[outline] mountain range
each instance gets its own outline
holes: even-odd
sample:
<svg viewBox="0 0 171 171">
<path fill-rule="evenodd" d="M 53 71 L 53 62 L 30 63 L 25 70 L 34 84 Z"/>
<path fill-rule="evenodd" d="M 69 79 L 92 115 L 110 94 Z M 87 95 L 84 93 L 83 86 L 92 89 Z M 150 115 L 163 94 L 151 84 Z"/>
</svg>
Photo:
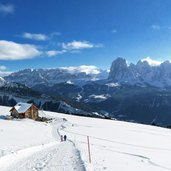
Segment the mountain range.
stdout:
<svg viewBox="0 0 171 171">
<path fill-rule="evenodd" d="M 149 61 L 141 61 L 140 59 L 136 65 L 131 63 L 130 65 L 127 65 L 126 60 L 122 58 L 117 58 L 112 64 L 109 75 L 108 79 L 112 82 L 118 82 L 123 84 L 123 83 L 131 85 L 150 85 L 156 87 L 170 87 L 171 85 L 171 64 L 169 61 L 165 61 L 163 62 L 159 65 L 152 66 L 147 62 Z"/>
<path fill-rule="evenodd" d="M 61 68 L 51 69 L 28 69 L 22 70 L 18 72 L 13 73 L 6 77 L 5 76 L 5 80 L 12 82 L 16 82 L 24 84 L 29 87 L 33 87 L 39 84 L 45 85 L 52 86 L 55 84 L 57 84 L 63 82 L 70 84 L 74 83 L 75 84 L 84 84 L 89 81 L 94 81 L 107 78 L 108 76 L 108 72 L 100 69 L 94 66 L 81 66 L 79 67 L 72 67 L 64 68 L 66 67 Z"/>
<path fill-rule="evenodd" d="M 151 65 L 146 61 L 139 60 L 136 65 L 132 63 L 128 65 L 125 59 L 119 57 L 115 60 L 114 60 L 112 64 L 109 72 L 100 69 L 94 66 L 67 67 L 52 69 L 27 69 L 16 72 L 9 75 L 5 77 L 4 76 L 5 80 L 12 82 L 16 82 L 24 84 L 29 87 L 33 87 L 40 84 L 45 85 L 52 86 L 59 83 L 64 83 L 80 85 L 87 84 L 85 83 L 89 82 L 106 79 L 106 82 L 117 83 L 123 84 L 144 86 L 148 85 L 161 88 L 171 87 L 171 65 L 170 61 L 165 61 L 158 65 Z"/>
<path fill-rule="evenodd" d="M 141 60 L 136 63 L 138 64 L 130 64 L 128 65 L 125 59 L 120 57 L 113 61 L 109 72 L 97 68 L 93 66 L 87 66 L 63 68 L 51 69 L 27 69 L 16 72 L 9 75 L 0 80 L 0 84 L 2 93 L 7 87 L 11 89 L 17 89 L 18 91 L 15 90 L 15 97 L 21 95 L 21 91 L 20 88 L 24 86 L 24 90 L 28 93 L 22 94 L 22 98 L 28 99 L 27 95 L 32 91 L 32 95 L 29 99 L 37 103 L 42 108 L 55 111 L 74 114 L 112 118 L 134 122 L 149 124 L 153 124 L 163 126 L 167 126 L 171 125 L 171 64 L 169 61 L 165 61 L 159 64 L 152 65 L 146 60 Z M 16 88 L 13 84 L 22 85 Z"/>
</svg>

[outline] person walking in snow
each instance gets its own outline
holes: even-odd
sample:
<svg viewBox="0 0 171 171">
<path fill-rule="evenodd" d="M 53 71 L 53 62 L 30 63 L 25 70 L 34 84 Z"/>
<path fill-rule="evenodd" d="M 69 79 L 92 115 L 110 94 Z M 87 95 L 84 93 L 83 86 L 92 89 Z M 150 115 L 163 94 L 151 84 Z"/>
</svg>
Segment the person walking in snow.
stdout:
<svg viewBox="0 0 171 171">
<path fill-rule="evenodd" d="M 65 134 L 64 136 L 64 141 L 68 140 L 67 139 L 67 136 Z"/>
<path fill-rule="evenodd" d="M 60 138 L 61 138 L 61 142 L 63 142 L 63 135 L 61 135 Z"/>
</svg>

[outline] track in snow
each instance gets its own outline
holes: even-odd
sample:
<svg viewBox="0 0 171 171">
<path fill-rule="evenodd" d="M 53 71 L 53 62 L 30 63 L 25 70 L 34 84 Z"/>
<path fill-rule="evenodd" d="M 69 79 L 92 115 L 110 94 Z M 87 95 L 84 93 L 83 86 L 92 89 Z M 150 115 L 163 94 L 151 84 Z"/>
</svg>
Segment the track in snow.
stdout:
<svg viewBox="0 0 171 171">
<path fill-rule="evenodd" d="M 7 171 L 58 171 L 56 170 L 63 171 L 85 171 L 84 166 L 85 165 L 81 162 L 80 161 L 80 157 L 78 152 L 70 142 L 63 142 L 58 145 L 54 146 L 36 153 L 30 156 L 25 158 L 6 170 Z"/>
<path fill-rule="evenodd" d="M 3 156 L 5 157 L 0 158 L 0 171 L 85 171 L 84 163 L 82 162 L 79 151 L 76 149 L 73 143 L 69 141 L 59 143 L 60 130 L 64 121 L 60 120 L 60 121 L 55 120 L 53 124 L 53 128 L 52 133 L 55 138 L 59 140 L 55 142 L 56 141 L 47 144 L 36 146 L 20 150 L 19 151 L 9 155 Z"/>
</svg>

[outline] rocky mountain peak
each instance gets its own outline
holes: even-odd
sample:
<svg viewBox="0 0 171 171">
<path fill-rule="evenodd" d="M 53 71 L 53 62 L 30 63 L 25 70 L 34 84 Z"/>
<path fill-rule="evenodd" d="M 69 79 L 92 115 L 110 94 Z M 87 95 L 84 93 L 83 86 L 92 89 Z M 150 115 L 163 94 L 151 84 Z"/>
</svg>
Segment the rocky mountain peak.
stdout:
<svg viewBox="0 0 171 171">
<path fill-rule="evenodd" d="M 2 85 L 3 87 L 6 82 L 4 78 L 0 77 L 0 88 Z"/>
<path fill-rule="evenodd" d="M 122 67 L 127 68 L 127 64 L 125 59 L 121 57 L 118 57 L 117 59 L 113 61 L 112 66 L 115 67 L 119 67 L 117 68 Z M 112 68 L 112 67 L 111 66 L 111 68 Z"/>
<path fill-rule="evenodd" d="M 128 70 L 128 66 L 127 65 L 126 60 L 120 57 L 115 60 L 113 62 L 110 69 L 109 76 L 108 78 L 114 81 L 122 80 L 124 78 L 125 74 Z"/>
<path fill-rule="evenodd" d="M 150 65 L 148 61 L 144 60 L 141 60 L 136 63 L 138 64 L 131 64 L 128 66 L 127 67 L 126 60 L 122 58 L 116 58 L 118 59 L 114 60 L 111 66 L 110 72 L 109 75 L 109 80 L 113 82 L 125 83 L 130 85 L 137 84 L 146 84 L 154 86 L 159 87 L 171 86 L 171 65 L 170 61 L 166 61 L 162 63 L 159 65 Z"/>
<path fill-rule="evenodd" d="M 163 64 L 162 62 L 160 66 L 166 68 L 171 68 L 171 64 L 170 61 L 166 60 L 168 61 L 164 61 Z"/>
<path fill-rule="evenodd" d="M 149 63 L 147 61 L 143 61 L 139 60 L 136 65 L 138 67 L 150 67 Z"/>
</svg>

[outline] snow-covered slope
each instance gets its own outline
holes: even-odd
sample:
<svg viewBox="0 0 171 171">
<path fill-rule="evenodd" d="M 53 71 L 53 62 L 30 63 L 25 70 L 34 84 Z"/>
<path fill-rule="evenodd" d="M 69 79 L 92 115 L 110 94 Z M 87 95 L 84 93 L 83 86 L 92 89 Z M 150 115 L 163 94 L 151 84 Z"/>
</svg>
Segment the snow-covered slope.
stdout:
<svg viewBox="0 0 171 171">
<path fill-rule="evenodd" d="M 68 135 L 68 138 L 75 142 L 76 146 L 81 152 L 81 156 L 83 160 L 88 171 L 90 170 L 97 171 L 115 171 L 113 170 L 122 171 L 160 171 L 171 170 L 170 156 L 171 154 L 171 130 L 157 127 L 125 122 L 109 120 L 98 119 L 81 117 L 65 115 L 47 112 L 48 115 L 53 116 L 64 117 L 69 121 L 64 124 L 64 129 L 60 132 Z M 87 144 L 87 135 L 90 139 L 91 155 L 92 164 L 88 164 L 89 162 Z"/>
<path fill-rule="evenodd" d="M 2 116 L 9 115 L 9 112 L 10 108 L 8 107 L 1 107 L 0 105 L 0 135 L 1 139 L 0 144 L 0 157 L 7 154 L 11 153 L 23 148 L 30 147 L 36 145 L 40 145 L 43 143 L 47 143 L 52 141 L 55 140 L 52 136 L 51 134 L 52 128 L 51 126 L 44 123 L 36 122 L 36 124 L 35 125 L 35 121 L 26 119 L 27 120 L 4 120 Z"/>
<path fill-rule="evenodd" d="M 144 125 L 111 120 L 107 120 L 74 116 L 50 112 L 44 112 L 45 115 L 55 118 L 54 119 L 53 123 L 41 123 L 29 120 L 28 119 L 12 121 L 2 119 L 2 115 L 5 115 L 9 113 L 9 108 L 7 108 L 0 106 L 0 135 L 1 139 L 0 144 L 0 171 L 28 171 L 32 170 L 53 171 L 59 170 L 74 171 L 115 171 L 113 170 L 122 171 L 126 170 L 129 171 L 160 171 L 171 170 L 170 155 L 171 157 L 171 130 L 158 127 Z M 64 135 L 65 133 L 70 141 L 60 143 L 58 138 L 58 133 Z M 89 136 L 90 142 L 91 164 L 89 162 L 87 146 L 87 136 Z M 72 141 L 75 145 L 73 147 Z"/>
<path fill-rule="evenodd" d="M 84 165 L 81 160 L 79 152 L 71 142 L 60 143 L 59 136 L 59 130 L 63 122 L 64 122 L 62 118 L 55 119 L 50 123 L 37 122 L 32 120 L 27 119 L 17 120 L 4 120 L 4 116 L 9 114 L 9 107 L 4 107 L 0 106 L 0 138 L 1 136 L 0 145 L 0 171 L 36 171 L 40 170 L 47 171 L 65 170 L 70 171 L 84 171 Z"/>
</svg>

